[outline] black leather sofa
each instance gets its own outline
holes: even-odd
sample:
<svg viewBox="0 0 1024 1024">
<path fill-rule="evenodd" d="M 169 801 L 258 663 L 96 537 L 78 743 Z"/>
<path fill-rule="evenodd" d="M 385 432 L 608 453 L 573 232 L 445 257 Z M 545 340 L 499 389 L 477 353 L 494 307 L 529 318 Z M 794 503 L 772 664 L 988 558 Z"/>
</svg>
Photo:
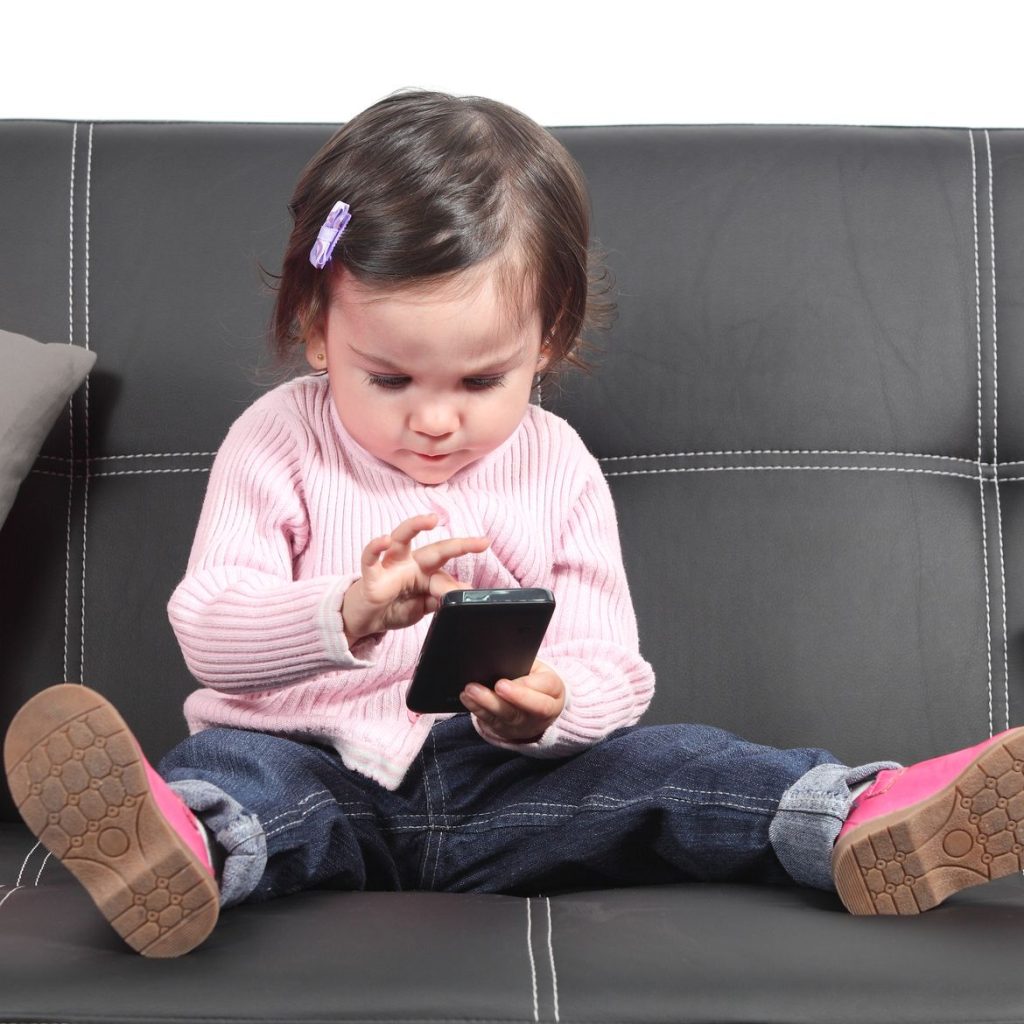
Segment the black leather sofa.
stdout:
<svg viewBox="0 0 1024 1024">
<path fill-rule="evenodd" d="M 850 765 L 887 757 L 907 763 L 971 744 L 1024 720 L 1024 473 L 1024 207 L 1024 130 L 808 125 L 659 125 L 554 128 L 591 182 L 595 237 L 608 251 L 620 309 L 593 377 L 578 376 L 540 400 L 575 425 L 604 467 L 615 499 L 644 653 L 657 672 L 657 693 L 643 724 L 700 720 L 776 746 L 823 746 Z M 285 204 L 299 171 L 336 125 L 0 121 L 0 328 L 95 350 L 98 362 L 51 433 L 0 534 L 0 731 L 30 695 L 61 680 L 80 681 L 112 697 L 154 763 L 186 734 L 181 702 L 194 687 L 167 622 L 166 601 L 184 569 L 213 455 L 232 420 L 268 385 L 265 337 L 272 295 L 257 265 L 275 272 L 291 222 Z M 7 1022 L 181 1021 L 390 1022 L 1024 1022 L 1024 880 L 1019 874 L 963 891 L 918 918 L 853 918 L 830 892 L 794 886 L 689 883 L 507 895 L 313 890 L 260 905 L 229 908 L 201 948 L 174 961 L 140 958 L 114 932 L 65 868 L 37 843 L 0 791 L 0 1020 Z"/>
</svg>

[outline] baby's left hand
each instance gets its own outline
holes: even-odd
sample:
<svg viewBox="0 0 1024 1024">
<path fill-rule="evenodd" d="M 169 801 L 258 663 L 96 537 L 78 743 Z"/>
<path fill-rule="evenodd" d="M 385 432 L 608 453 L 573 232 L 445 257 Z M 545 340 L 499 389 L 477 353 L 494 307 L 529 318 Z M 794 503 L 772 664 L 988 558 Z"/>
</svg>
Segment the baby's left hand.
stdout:
<svg viewBox="0 0 1024 1024">
<path fill-rule="evenodd" d="M 553 669 L 539 660 L 535 660 L 529 674 L 514 680 L 499 680 L 494 689 L 474 683 L 468 684 L 460 696 L 462 703 L 486 727 L 506 741 L 523 743 L 537 740 L 560 715 L 565 705 L 565 691 L 563 681 Z"/>
</svg>

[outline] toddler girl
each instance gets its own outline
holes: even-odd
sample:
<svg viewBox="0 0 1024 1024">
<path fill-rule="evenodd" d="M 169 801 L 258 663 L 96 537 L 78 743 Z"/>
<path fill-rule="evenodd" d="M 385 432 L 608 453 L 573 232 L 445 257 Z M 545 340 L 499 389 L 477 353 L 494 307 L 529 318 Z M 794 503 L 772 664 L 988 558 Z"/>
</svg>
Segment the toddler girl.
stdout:
<svg viewBox="0 0 1024 1024">
<path fill-rule="evenodd" d="M 168 615 L 190 672 L 204 685 L 184 702 L 190 735 L 152 768 L 119 713 L 93 689 L 67 683 L 44 690 L 19 710 L 6 735 L 5 766 L 16 803 L 32 831 L 66 864 L 129 946 L 153 958 L 183 955 L 207 939 L 222 909 L 317 887 L 533 894 L 548 889 L 698 881 L 795 882 L 832 891 L 855 914 L 914 914 L 961 888 L 1020 870 L 1024 825 L 1024 728 L 1011 729 L 970 748 L 904 768 L 892 760 L 847 767 L 822 748 L 774 749 L 703 724 L 637 725 L 653 697 L 653 669 L 641 656 L 611 494 L 598 463 L 567 421 L 529 401 L 534 386 L 563 367 L 583 368 L 581 332 L 604 323 L 611 309 L 594 285 L 587 188 L 579 166 L 551 134 L 509 106 L 478 97 L 400 90 L 350 120 L 317 153 L 301 175 L 290 206 L 294 220 L 273 315 L 281 353 L 302 352 L 313 370 L 268 390 L 234 421 L 214 461 L 187 570 L 169 600 Z M 405 708 L 405 694 L 430 620 L 445 592 L 465 588 L 545 587 L 557 602 L 540 654 L 527 676 L 463 690 L 464 714 L 415 715 Z M 53 799 L 88 803 L 94 828 L 69 838 Z M 86 792 L 49 772 L 77 770 L 60 750 L 71 750 L 102 782 Z"/>
</svg>

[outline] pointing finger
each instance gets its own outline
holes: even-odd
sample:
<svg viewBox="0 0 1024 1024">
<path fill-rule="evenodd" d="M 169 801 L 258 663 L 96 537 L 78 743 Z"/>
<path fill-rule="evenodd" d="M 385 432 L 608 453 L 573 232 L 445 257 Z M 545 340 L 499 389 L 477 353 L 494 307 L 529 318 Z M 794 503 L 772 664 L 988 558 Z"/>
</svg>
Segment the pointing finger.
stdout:
<svg viewBox="0 0 1024 1024">
<path fill-rule="evenodd" d="M 378 564 L 380 554 L 388 548 L 392 544 L 392 539 L 390 535 L 376 538 L 366 545 L 363 551 L 361 562 L 363 569 L 367 570 Z"/>
<path fill-rule="evenodd" d="M 449 560 L 471 551 L 480 552 L 486 549 L 492 543 L 488 537 L 477 537 L 475 538 L 452 538 L 435 542 L 413 552 L 413 556 L 424 571 L 432 572 L 438 569 Z"/>
<path fill-rule="evenodd" d="M 390 533 L 395 544 L 407 547 L 418 532 L 432 530 L 437 524 L 437 517 L 436 513 L 418 515 L 404 521 Z"/>
</svg>

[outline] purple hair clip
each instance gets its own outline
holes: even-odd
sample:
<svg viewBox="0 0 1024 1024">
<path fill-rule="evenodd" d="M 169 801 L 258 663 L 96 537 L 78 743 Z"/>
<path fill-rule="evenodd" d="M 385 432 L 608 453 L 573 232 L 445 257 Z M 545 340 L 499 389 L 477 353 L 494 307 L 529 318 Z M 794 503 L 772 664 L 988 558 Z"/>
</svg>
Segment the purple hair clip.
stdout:
<svg viewBox="0 0 1024 1024">
<path fill-rule="evenodd" d="M 318 236 L 310 252 L 310 262 L 319 269 L 323 269 L 331 257 L 338 240 L 345 229 L 351 217 L 348 204 L 340 200 L 335 203 L 319 231 Z"/>
</svg>

